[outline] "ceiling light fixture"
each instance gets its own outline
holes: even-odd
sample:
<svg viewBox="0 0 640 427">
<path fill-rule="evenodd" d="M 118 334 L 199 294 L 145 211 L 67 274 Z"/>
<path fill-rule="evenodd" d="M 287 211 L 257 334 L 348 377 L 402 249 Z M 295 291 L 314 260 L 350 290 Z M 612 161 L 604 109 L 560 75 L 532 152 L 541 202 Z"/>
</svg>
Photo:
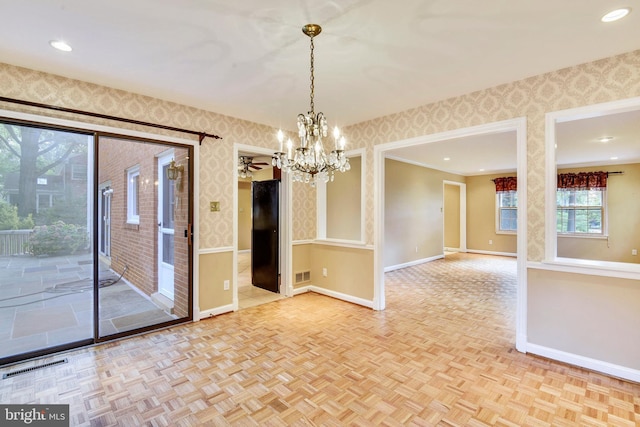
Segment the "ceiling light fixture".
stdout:
<svg viewBox="0 0 640 427">
<path fill-rule="evenodd" d="M 616 21 L 626 16 L 631 12 L 631 8 L 627 7 L 626 8 L 622 8 L 614 10 L 604 15 L 601 19 L 601 21 L 606 23 Z"/>
<path fill-rule="evenodd" d="M 240 156 L 238 163 L 238 173 L 241 178 L 251 178 L 253 175 L 253 171 L 250 169 L 254 169 L 256 171 L 263 169 L 261 166 L 268 166 L 268 163 L 262 162 L 257 163 L 252 160 L 255 158 L 248 156 Z"/>
<path fill-rule="evenodd" d="M 72 47 L 68 44 L 65 42 L 61 40 L 51 40 L 49 43 L 52 47 L 56 49 L 61 51 L 68 52 L 72 51 Z"/>
<path fill-rule="evenodd" d="M 607 143 L 613 140 L 614 138 L 610 136 L 605 136 L 607 137 L 602 137 L 598 139 L 598 142 L 605 143 Z"/>
<path fill-rule="evenodd" d="M 327 156 L 323 144 L 323 140 L 327 135 L 327 120 L 322 112 L 316 114 L 314 108 L 314 37 L 320 34 L 322 28 L 316 24 L 307 24 L 302 29 L 303 33 L 310 38 L 310 111 L 306 114 L 299 114 L 297 119 L 298 135 L 300 139 L 300 146 L 296 148 L 294 154 L 292 139 L 287 140 L 287 152 L 284 151 L 284 133 L 280 129 L 276 135 L 279 142 L 279 151 L 273 154 L 272 165 L 279 168 L 286 172 L 292 173 L 294 181 L 310 183 L 314 186 L 319 176 L 325 182 L 334 180 L 334 171 L 344 172 L 350 169 L 349 161 L 344 152 L 345 140 L 336 126 L 333 131 L 333 136 L 335 143 L 335 147 Z"/>
</svg>

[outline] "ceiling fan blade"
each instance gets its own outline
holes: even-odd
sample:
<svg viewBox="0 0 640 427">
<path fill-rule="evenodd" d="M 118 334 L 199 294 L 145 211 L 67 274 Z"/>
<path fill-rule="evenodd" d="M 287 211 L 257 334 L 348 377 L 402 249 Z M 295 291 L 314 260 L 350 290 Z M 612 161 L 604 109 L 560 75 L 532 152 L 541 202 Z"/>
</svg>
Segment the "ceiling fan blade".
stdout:
<svg viewBox="0 0 640 427">
<path fill-rule="evenodd" d="M 255 165 L 261 165 L 265 166 L 269 165 L 269 163 L 263 162 L 258 162 L 254 163 L 251 164 Z"/>
<path fill-rule="evenodd" d="M 254 169 L 257 170 L 261 170 L 262 168 L 258 166 L 255 166 L 255 164 L 250 164 L 249 167 Z"/>
</svg>

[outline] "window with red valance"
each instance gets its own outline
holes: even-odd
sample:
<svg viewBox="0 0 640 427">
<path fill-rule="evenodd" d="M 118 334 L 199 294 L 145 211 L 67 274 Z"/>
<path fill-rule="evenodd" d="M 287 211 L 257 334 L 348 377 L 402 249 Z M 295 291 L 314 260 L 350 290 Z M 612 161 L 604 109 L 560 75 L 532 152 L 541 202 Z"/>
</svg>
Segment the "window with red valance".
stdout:
<svg viewBox="0 0 640 427">
<path fill-rule="evenodd" d="M 605 192 L 607 185 L 608 172 L 597 171 L 597 172 L 562 173 L 557 175 L 557 233 L 567 235 L 604 235 L 606 231 L 606 205 Z"/>
<path fill-rule="evenodd" d="M 512 233 L 517 231 L 517 177 L 501 177 L 493 179 L 496 189 L 496 231 L 501 232 Z"/>
</svg>

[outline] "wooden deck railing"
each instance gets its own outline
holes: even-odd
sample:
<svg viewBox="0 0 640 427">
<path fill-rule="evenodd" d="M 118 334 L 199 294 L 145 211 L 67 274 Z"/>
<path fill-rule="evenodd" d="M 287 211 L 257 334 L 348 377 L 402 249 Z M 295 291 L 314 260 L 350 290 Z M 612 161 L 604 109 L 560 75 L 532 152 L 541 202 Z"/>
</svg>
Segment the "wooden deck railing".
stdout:
<svg viewBox="0 0 640 427">
<path fill-rule="evenodd" d="M 0 231 L 0 256 L 20 255 L 25 253 L 26 249 L 26 245 L 33 230 L 29 229 L 27 230 L 4 230 Z"/>
</svg>

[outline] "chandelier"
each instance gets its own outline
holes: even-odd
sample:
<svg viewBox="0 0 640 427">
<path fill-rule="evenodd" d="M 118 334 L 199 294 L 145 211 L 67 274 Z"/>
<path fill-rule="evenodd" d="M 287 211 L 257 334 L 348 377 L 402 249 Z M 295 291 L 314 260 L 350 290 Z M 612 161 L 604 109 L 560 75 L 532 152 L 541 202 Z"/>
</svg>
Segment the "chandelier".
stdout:
<svg viewBox="0 0 640 427">
<path fill-rule="evenodd" d="M 314 24 L 307 24 L 302 29 L 303 33 L 310 38 L 310 110 L 306 115 L 301 113 L 297 118 L 298 135 L 300 139 L 300 145 L 294 149 L 291 139 L 287 140 L 285 153 L 284 136 L 282 130 L 278 130 L 277 137 L 279 144 L 279 151 L 273 154 L 272 165 L 281 169 L 285 172 L 291 173 L 294 181 L 310 183 L 314 186 L 319 178 L 326 182 L 334 180 L 334 171 L 344 172 L 350 169 L 349 161 L 344 152 L 345 140 L 336 126 L 333 131 L 334 147 L 327 155 L 322 139 L 327 137 L 328 128 L 326 118 L 322 112 L 315 114 L 314 103 L 314 37 L 321 33 L 321 26 Z"/>
</svg>

